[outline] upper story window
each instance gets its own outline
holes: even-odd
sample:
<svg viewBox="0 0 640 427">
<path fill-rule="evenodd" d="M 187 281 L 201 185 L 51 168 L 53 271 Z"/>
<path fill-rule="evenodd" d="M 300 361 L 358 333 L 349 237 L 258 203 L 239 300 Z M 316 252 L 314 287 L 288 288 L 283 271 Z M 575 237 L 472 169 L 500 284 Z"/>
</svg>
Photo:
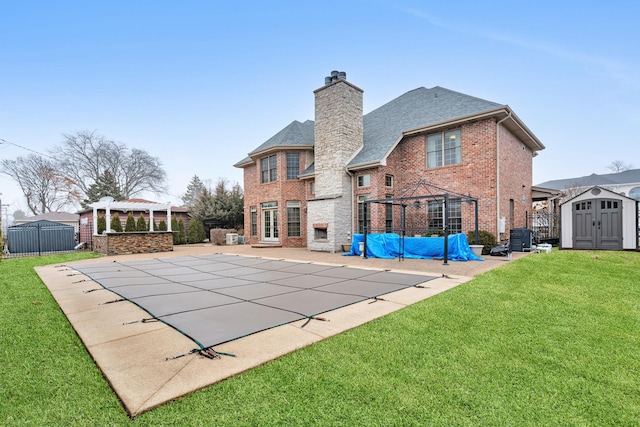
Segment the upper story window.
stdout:
<svg viewBox="0 0 640 427">
<path fill-rule="evenodd" d="M 265 183 L 272 182 L 277 180 L 277 155 L 270 155 L 272 156 L 265 157 L 261 159 L 261 183 Z"/>
<path fill-rule="evenodd" d="M 315 181 L 311 181 L 310 184 L 310 192 L 311 194 L 315 194 L 316 190 L 316 188 Z"/>
<path fill-rule="evenodd" d="M 298 179 L 299 171 L 300 167 L 299 158 L 299 153 L 286 153 L 287 180 L 293 180 Z"/>
<path fill-rule="evenodd" d="M 388 187 L 393 187 L 393 185 L 394 177 L 391 175 L 385 175 L 385 186 Z"/>
<path fill-rule="evenodd" d="M 456 129 L 450 131 L 433 134 L 427 136 L 427 167 L 431 168 L 457 164 L 461 163 L 461 144 L 460 129 Z"/>
<path fill-rule="evenodd" d="M 370 186 L 370 174 L 365 174 L 363 175 L 359 175 L 357 178 L 357 186 L 360 187 Z"/>
</svg>

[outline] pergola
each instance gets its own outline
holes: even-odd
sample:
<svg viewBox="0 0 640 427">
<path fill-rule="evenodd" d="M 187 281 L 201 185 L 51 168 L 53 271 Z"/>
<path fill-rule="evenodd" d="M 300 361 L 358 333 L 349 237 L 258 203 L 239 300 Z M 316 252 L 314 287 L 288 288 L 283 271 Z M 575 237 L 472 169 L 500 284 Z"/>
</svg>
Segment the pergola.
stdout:
<svg viewBox="0 0 640 427">
<path fill-rule="evenodd" d="M 107 231 L 113 231 L 109 229 L 111 222 L 111 209 L 125 212 L 130 211 L 148 211 L 149 215 L 150 231 L 157 231 L 153 229 L 154 225 L 153 214 L 154 211 L 166 211 L 166 220 L 168 229 L 167 231 L 171 232 L 171 203 L 135 202 L 116 202 L 110 197 L 103 197 L 100 201 L 89 204 L 89 206 L 93 208 L 93 234 L 98 236 L 98 210 L 105 210 L 106 221 L 107 227 Z"/>
</svg>

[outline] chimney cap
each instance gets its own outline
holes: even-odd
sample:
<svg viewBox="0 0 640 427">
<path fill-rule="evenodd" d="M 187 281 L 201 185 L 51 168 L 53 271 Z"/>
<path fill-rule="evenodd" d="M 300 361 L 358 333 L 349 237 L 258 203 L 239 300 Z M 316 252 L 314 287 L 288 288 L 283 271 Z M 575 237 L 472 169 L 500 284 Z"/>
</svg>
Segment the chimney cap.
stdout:
<svg viewBox="0 0 640 427">
<path fill-rule="evenodd" d="M 328 83 L 334 82 L 338 80 L 346 80 L 346 72 L 342 71 L 332 70 L 330 76 L 325 77 L 325 84 L 330 84 Z"/>
</svg>

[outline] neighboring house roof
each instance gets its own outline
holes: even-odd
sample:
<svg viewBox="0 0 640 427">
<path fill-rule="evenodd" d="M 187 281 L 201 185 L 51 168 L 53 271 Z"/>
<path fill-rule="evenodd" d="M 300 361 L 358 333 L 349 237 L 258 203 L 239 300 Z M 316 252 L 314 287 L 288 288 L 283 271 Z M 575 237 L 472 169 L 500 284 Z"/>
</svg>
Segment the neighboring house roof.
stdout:
<svg viewBox="0 0 640 427">
<path fill-rule="evenodd" d="M 633 184 L 638 183 L 640 186 L 640 169 L 634 169 L 617 173 L 605 174 L 600 175 L 596 174 L 574 178 L 547 181 L 536 185 L 538 187 L 560 190 L 577 187 L 598 186 Z"/>
<path fill-rule="evenodd" d="M 19 220 L 14 221 L 17 224 L 38 221 L 43 220 L 55 222 L 72 222 L 80 220 L 78 214 L 62 212 L 49 212 L 29 217 L 25 217 Z"/>
<path fill-rule="evenodd" d="M 431 128 L 443 127 L 449 124 L 458 124 L 484 117 L 506 118 L 504 125 L 521 139 L 534 151 L 542 150 L 544 146 L 512 111 L 509 106 L 485 100 L 436 86 L 430 89 L 421 87 L 408 92 L 363 116 L 363 147 L 348 164 L 351 170 L 383 164 L 388 156 L 402 138 L 408 134 L 427 131 Z M 298 148 L 314 148 L 314 121 L 308 120 L 303 123 L 297 121 L 293 122 L 250 153 L 248 157 L 235 164 L 236 167 L 243 167 L 254 163 L 253 158 L 275 149 Z M 308 168 L 302 175 L 312 173 Z"/>
</svg>

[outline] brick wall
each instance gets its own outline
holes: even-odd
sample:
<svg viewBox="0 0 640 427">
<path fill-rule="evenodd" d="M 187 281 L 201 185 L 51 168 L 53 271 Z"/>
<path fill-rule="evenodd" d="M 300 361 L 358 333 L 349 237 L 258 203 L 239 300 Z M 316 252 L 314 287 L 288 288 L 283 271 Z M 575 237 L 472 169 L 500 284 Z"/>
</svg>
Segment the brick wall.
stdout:
<svg viewBox="0 0 640 427">
<path fill-rule="evenodd" d="M 262 213 L 260 204 L 266 202 L 278 202 L 278 217 L 279 241 L 283 246 L 294 247 L 306 247 L 306 233 L 307 225 L 305 212 L 307 204 L 307 182 L 299 180 L 287 180 L 286 173 L 286 153 L 298 152 L 300 156 L 300 173 L 308 166 L 307 162 L 308 156 L 305 150 L 276 151 L 277 161 L 277 181 L 266 183 L 260 183 L 260 161 L 244 168 L 244 192 L 245 196 L 244 207 L 244 235 L 246 244 L 254 244 L 261 241 Z M 301 217 L 301 237 L 288 237 L 287 232 L 287 211 L 286 207 L 287 201 L 300 201 Z M 257 207 L 257 235 L 251 237 L 251 207 Z"/>
<path fill-rule="evenodd" d="M 386 166 L 357 172 L 356 176 L 367 173 L 371 175 L 371 187 L 356 187 L 355 196 L 366 194 L 372 199 L 384 199 L 387 194 L 396 197 L 406 196 L 410 193 L 416 196 L 443 193 L 438 191 L 419 187 L 413 192 L 412 187 L 421 179 L 449 191 L 471 196 L 479 199 L 478 210 L 479 229 L 489 231 L 498 237 L 498 217 L 507 217 L 507 239 L 509 222 L 509 199 L 514 199 L 515 204 L 514 227 L 524 227 L 525 212 L 531 205 L 530 193 L 532 174 L 532 152 L 505 128 L 501 126 L 500 145 L 500 214 L 497 213 L 497 189 L 496 176 L 497 172 L 496 121 L 491 119 L 461 125 L 461 148 L 462 160 L 460 164 L 428 169 L 426 165 L 426 135 L 422 134 L 408 137 L 402 140 L 388 157 Z M 462 228 L 465 233 L 475 228 L 474 207 L 473 203 L 462 203 Z M 370 216 L 372 229 L 384 229 L 384 205 L 371 204 Z M 386 174 L 393 176 L 394 183 L 393 188 L 384 187 Z M 394 223 L 400 225 L 399 208 L 394 213 Z M 357 210 L 353 209 L 354 222 L 357 217 Z M 521 201 L 523 193 L 526 198 L 525 202 Z"/>
<path fill-rule="evenodd" d="M 245 167 L 245 240 L 249 243 L 257 243 L 260 239 L 261 219 L 260 202 L 278 201 L 280 229 L 280 241 L 284 246 L 299 247 L 306 246 L 313 250 L 334 251 L 342 243 L 349 240 L 351 233 L 357 231 L 357 199 L 359 195 L 368 195 L 370 199 L 383 199 L 388 195 L 395 197 L 406 196 L 420 179 L 449 191 L 471 196 L 478 199 L 479 229 L 491 232 L 498 238 L 508 239 L 510 226 L 510 200 L 514 201 L 513 227 L 517 228 L 526 227 L 525 216 L 531 205 L 530 193 L 532 182 L 532 152 L 504 127 L 500 126 L 500 212 L 498 213 L 497 187 L 496 177 L 497 171 L 496 121 L 492 118 L 460 126 L 462 164 L 426 169 L 426 134 L 421 134 L 408 137 L 402 140 L 386 160 L 388 165 L 355 172 L 353 180 L 355 198 L 350 197 L 351 178 L 338 172 L 333 179 L 342 186 L 343 196 L 308 201 L 315 198 L 321 199 L 316 181 L 316 194 L 310 194 L 310 181 L 286 181 L 286 151 L 278 152 L 278 181 L 261 185 L 258 164 Z M 302 235 L 299 239 L 286 237 L 286 200 L 301 200 Z M 379 232 L 385 229 L 385 205 L 371 203 L 369 215 L 372 229 Z M 462 203 L 462 227 L 464 233 L 474 229 L 475 225 L 474 207 L 473 203 Z M 313 239 L 313 224 L 329 222 L 328 239 L 307 244 Z M 256 206 L 258 211 L 258 236 L 250 236 L 250 206 Z M 357 175 L 370 174 L 370 186 L 357 187 Z M 443 193 L 419 187 L 412 195 L 418 196 Z M 503 235 L 498 234 L 498 220 L 505 217 L 506 229 Z M 395 208 L 394 213 L 394 225 L 400 226 L 400 208 Z M 393 176 L 393 187 L 384 186 L 386 174 Z M 414 216 L 412 221 L 426 224 L 426 218 Z M 307 167 L 304 161 L 306 153 L 300 155 L 302 169 Z M 334 226 L 342 220 L 343 227 Z"/>
</svg>

